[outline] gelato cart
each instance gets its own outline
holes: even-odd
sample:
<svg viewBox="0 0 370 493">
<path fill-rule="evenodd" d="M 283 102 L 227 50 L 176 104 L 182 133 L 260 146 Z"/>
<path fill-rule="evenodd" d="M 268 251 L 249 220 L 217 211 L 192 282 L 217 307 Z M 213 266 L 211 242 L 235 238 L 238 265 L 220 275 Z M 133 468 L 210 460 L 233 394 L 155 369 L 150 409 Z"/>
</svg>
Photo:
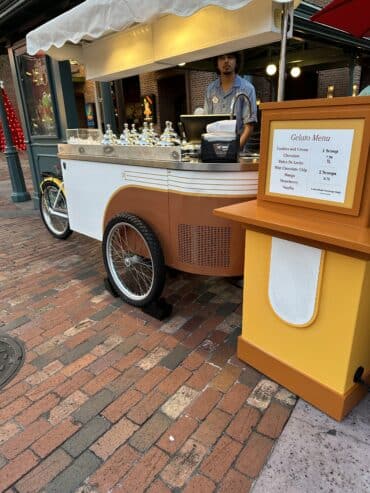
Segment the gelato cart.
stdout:
<svg viewBox="0 0 370 493">
<path fill-rule="evenodd" d="M 214 216 L 213 209 L 256 198 L 257 188 L 256 158 L 207 161 L 185 160 L 180 146 L 116 145 L 108 139 L 102 141 L 68 142 L 59 146 L 70 229 L 102 241 L 104 260 L 110 283 L 124 300 L 137 306 L 145 306 L 161 296 L 165 276 L 165 265 L 187 272 L 207 275 L 236 276 L 243 274 L 243 227 L 227 219 Z M 189 2 L 174 0 L 170 2 L 128 0 L 124 2 L 87 0 L 76 7 L 38 28 L 27 35 L 27 49 L 30 55 L 41 51 L 58 60 L 76 59 L 85 64 L 88 80 L 109 81 L 229 52 L 267 44 L 281 39 L 282 19 L 292 18 L 293 8 L 300 2 L 288 0 L 241 0 L 217 1 L 201 0 Z M 285 37 L 292 34 L 292 22 L 289 33 L 284 29 Z"/>
<path fill-rule="evenodd" d="M 182 161 L 180 148 L 176 146 L 160 147 L 129 146 L 90 144 L 59 144 L 59 151 L 68 206 L 69 225 L 72 230 L 102 241 L 104 262 L 111 284 L 125 301 L 138 306 L 144 306 L 159 297 L 163 288 L 165 273 L 165 265 L 186 272 L 208 275 L 237 276 L 243 273 L 243 230 L 241 226 L 231 221 L 215 217 L 211 212 L 216 208 L 255 198 L 257 190 L 256 158 L 233 163 L 198 163 Z"/>
</svg>

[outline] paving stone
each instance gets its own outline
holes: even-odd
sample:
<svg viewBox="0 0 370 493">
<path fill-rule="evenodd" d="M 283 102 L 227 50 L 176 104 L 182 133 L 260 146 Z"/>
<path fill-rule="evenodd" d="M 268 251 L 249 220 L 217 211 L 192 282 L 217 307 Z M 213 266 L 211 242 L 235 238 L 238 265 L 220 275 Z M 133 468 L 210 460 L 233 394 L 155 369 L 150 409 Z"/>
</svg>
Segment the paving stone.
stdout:
<svg viewBox="0 0 370 493">
<path fill-rule="evenodd" d="M 212 479 L 213 481 L 218 482 L 222 479 L 242 448 L 242 445 L 238 442 L 229 438 L 230 437 L 223 436 L 218 442 L 208 457 L 204 460 L 200 469 L 203 473 Z"/>
<path fill-rule="evenodd" d="M 102 413 L 104 416 L 112 422 L 116 422 L 125 414 L 133 408 L 143 397 L 142 393 L 134 389 L 130 389 L 124 393 L 112 402 Z"/>
<path fill-rule="evenodd" d="M 259 474 L 269 455 L 274 442 L 270 439 L 254 432 L 248 441 L 246 446 L 238 458 L 235 467 L 241 472 L 254 479 Z"/>
<path fill-rule="evenodd" d="M 219 403 L 218 406 L 220 409 L 231 414 L 236 414 L 245 402 L 251 391 L 248 387 L 239 383 L 235 383 L 231 389 L 227 392 Z"/>
<path fill-rule="evenodd" d="M 238 380 L 241 383 L 252 389 L 258 384 L 258 382 L 264 378 L 263 375 L 253 368 L 247 365 L 246 367 L 241 373 Z"/>
<path fill-rule="evenodd" d="M 148 371 L 149 370 L 158 364 L 169 352 L 169 351 L 161 347 L 159 347 L 150 353 L 137 363 L 138 366 L 144 370 Z"/>
<path fill-rule="evenodd" d="M 284 404 L 289 406 L 293 406 L 296 404 L 297 400 L 297 396 L 289 391 L 283 388 L 282 388 L 275 394 L 274 398 Z"/>
<path fill-rule="evenodd" d="M 168 460 L 168 456 L 162 451 L 155 447 L 152 447 L 134 467 L 128 472 L 123 481 L 120 482 L 120 487 L 122 491 L 140 493 L 145 491 L 147 487 L 151 484 L 153 480 L 166 464 Z"/>
<path fill-rule="evenodd" d="M 0 330 L 3 332 L 8 332 L 13 330 L 29 322 L 31 322 L 31 319 L 25 315 L 24 315 L 12 321 L 5 324 L 6 325 L 1 326 Z"/>
<path fill-rule="evenodd" d="M 143 336 L 140 334 L 135 334 L 129 337 L 128 337 L 121 343 L 116 347 L 116 350 L 123 354 L 127 354 L 131 352 L 143 339 Z"/>
<path fill-rule="evenodd" d="M 130 419 L 139 424 L 143 424 L 163 403 L 168 397 L 155 390 L 153 390 L 133 408 L 131 410 L 127 415 Z"/>
<path fill-rule="evenodd" d="M 196 390 L 192 389 L 185 385 L 184 384 L 161 408 L 162 412 L 164 412 L 169 418 L 176 419 L 191 402 L 197 397 L 198 393 Z"/>
<path fill-rule="evenodd" d="M 216 487 L 215 483 L 209 479 L 202 475 L 197 475 L 192 477 L 186 485 L 185 489 L 182 491 L 185 493 L 211 493 L 215 491 Z M 245 493 L 244 490 L 230 489 L 227 493 L 236 492 L 234 493 L 241 492 Z"/>
<path fill-rule="evenodd" d="M 283 428 L 287 421 L 291 411 L 292 410 L 284 406 L 277 402 L 273 401 L 267 409 L 257 427 L 257 431 L 271 438 L 277 438 L 281 433 Z"/>
<path fill-rule="evenodd" d="M 73 414 L 74 419 L 79 422 L 83 423 L 87 423 L 88 421 L 99 413 L 113 401 L 115 397 L 114 393 L 108 389 L 104 389 L 94 396 L 89 399 L 81 406 L 79 410 L 75 411 Z"/>
<path fill-rule="evenodd" d="M 92 314 L 90 318 L 95 321 L 100 321 L 102 320 L 115 311 L 117 308 L 116 306 L 108 305 L 108 306 L 101 310 Z"/>
<path fill-rule="evenodd" d="M 162 326 L 160 330 L 168 334 L 172 334 L 176 333 L 186 322 L 188 320 L 184 317 L 179 315 L 174 315 L 176 316 L 172 316 L 170 320 L 164 324 Z"/>
<path fill-rule="evenodd" d="M 29 473 L 16 483 L 16 488 L 19 493 L 38 493 L 62 471 L 70 464 L 72 460 L 71 457 L 62 450 L 57 450 L 48 457 Z"/>
<path fill-rule="evenodd" d="M 185 444 L 164 469 L 161 473 L 161 478 L 170 486 L 179 488 L 183 486 L 192 473 L 197 467 L 207 452 L 207 448 L 201 444 L 193 440 L 188 440 Z"/>
<path fill-rule="evenodd" d="M 190 436 L 194 432 L 198 426 L 198 422 L 193 418 L 189 416 L 182 416 L 178 419 L 170 426 L 157 443 L 158 447 L 170 454 L 174 454 L 183 444 Z"/>
<path fill-rule="evenodd" d="M 220 486 L 219 493 L 223 493 L 240 492 L 247 493 L 251 490 L 252 484 L 252 480 L 234 469 L 230 469 L 227 473 Z"/>
<path fill-rule="evenodd" d="M 120 377 L 118 377 L 112 382 L 107 386 L 113 393 L 116 397 L 120 395 L 124 392 L 135 382 L 139 380 L 143 376 L 145 372 L 140 368 L 134 366 L 125 371 Z"/>
<path fill-rule="evenodd" d="M 278 389 L 278 384 L 266 379 L 262 379 L 253 390 L 247 400 L 247 403 L 263 411 L 268 407 L 270 403 L 272 398 Z"/>
<path fill-rule="evenodd" d="M 102 436 L 91 446 L 91 450 L 98 456 L 105 460 L 119 447 L 128 440 L 138 428 L 138 426 L 128 419 L 124 417 L 114 425 Z"/>
<path fill-rule="evenodd" d="M 191 437 L 209 447 L 211 447 L 218 439 L 224 431 L 231 419 L 230 415 L 218 409 L 214 409 L 201 424 L 194 434 Z"/>
<path fill-rule="evenodd" d="M 85 424 L 83 428 L 76 433 L 63 444 L 63 449 L 70 455 L 74 457 L 78 456 L 102 435 L 106 431 L 111 427 L 111 423 L 104 418 L 100 416 L 95 416 L 92 420 Z"/>
<path fill-rule="evenodd" d="M 101 460 L 97 457 L 91 451 L 87 450 L 51 482 L 46 486 L 45 491 L 48 493 L 73 493 L 81 484 L 89 476 L 100 466 Z"/>
<path fill-rule="evenodd" d="M 207 305 L 211 300 L 211 299 L 215 297 L 215 293 L 213 293 L 209 291 L 207 291 L 198 297 L 196 300 L 197 303 Z"/>
<path fill-rule="evenodd" d="M 228 428 L 225 432 L 235 439 L 244 442 L 248 439 L 253 430 L 257 424 L 261 416 L 259 410 L 251 406 L 247 406 L 240 409 L 240 410 L 232 421 Z"/>
<path fill-rule="evenodd" d="M 221 316 L 225 317 L 229 315 L 235 311 L 239 305 L 240 304 L 232 303 L 224 303 L 218 307 L 216 311 L 217 315 L 221 315 Z"/>
<path fill-rule="evenodd" d="M 169 369 L 174 369 L 186 358 L 190 351 L 189 349 L 184 346 L 180 344 L 172 351 L 168 354 L 161 360 L 159 364 Z"/>
<path fill-rule="evenodd" d="M 18 480 L 34 467 L 38 464 L 38 458 L 30 450 L 26 450 L 13 460 L 7 463 L 0 471 L 0 484 L 3 491 L 4 491 Z"/>
<path fill-rule="evenodd" d="M 215 389 L 211 388 L 206 388 L 197 398 L 186 410 L 187 415 L 191 416 L 199 420 L 203 420 L 215 406 L 221 398 L 222 394 Z"/>
<path fill-rule="evenodd" d="M 50 411 L 48 419 L 51 424 L 54 425 L 58 424 L 71 414 L 88 400 L 88 397 L 83 393 L 79 391 L 75 391 L 75 392 L 62 401 L 55 407 Z"/>
<path fill-rule="evenodd" d="M 84 271 L 81 271 L 75 275 L 74 274 L 74 279 L 81 280 L 85 280 L 91 277 L 97 276 L 99 275 L 97 271 L 93 270 L 88 270 Z"/>
<path fill-rule="evenodd" d="M 32 301 L 36 302 L 43 299 L 44 298 L 49 298 L 57 294 L 58 292 L 57 290 L 52 288 L 43 292 L 39 293 L 31 298 L 32 300 Z"/>
<path fill-rule="evenodd" d="M 102 334 L 98 334 L 87 341 L 79 345 L 72 350 L 64 353 L 59 359 L 64 365 L 68 365 L 81 357 L 87 354 L 96 346 L 102 342 L 106 339 L 106 335 Z"/>
<path fill-rule="evenodd" d="M 158 412 L 151 417 L 145 424 L 141 426 L 138 430 L 132 437 L 129 442 L 131 446 L 132 446 L 141 452 L 144 452 L 151 447 L 154 443 L 164 432 L 168 428 L 172 422 L 172 420 L 162 413 Z"/>
<path fill-rule="evenodd" d="M 62 444 L 66 440 L 76 432 L 80 429 L 80 425 L 76 424 L 71 421 L 70 416 L 67 419 L 56 425 L 52 427 L 50 431 L 45 434 L 35 442 L 33 443 L 31 447 L 39 456 L 43 458 L 50 454 L 54 450 Z"/>
<path fill-rule="evenodd" d="M 106 460 L 104 462 L 89 479 L 88 483 L 102 493 L 110 491 L 129 470 L 133 464 L 140 459 L 140 454 L 129 446 L 125 445 L 118 449 Z"/>
</svg>

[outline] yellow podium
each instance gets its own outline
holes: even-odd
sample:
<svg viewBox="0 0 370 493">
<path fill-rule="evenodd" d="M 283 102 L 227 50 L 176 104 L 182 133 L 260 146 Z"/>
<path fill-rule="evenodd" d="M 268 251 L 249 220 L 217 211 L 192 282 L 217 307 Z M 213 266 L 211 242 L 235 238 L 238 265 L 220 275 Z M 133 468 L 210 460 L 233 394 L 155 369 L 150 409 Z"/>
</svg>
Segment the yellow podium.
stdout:
<svg viewBox="0 0 370 493">
<path fill-rule="evenodd" d="M 238 341 L 238 357 L 281 384 L 337 420 L 341 420 L 366 393 L 366 388 L 355 382 L 355 374 L 366 381 L 370 375 L 370 227 L 370 97 L 268 103 L 262 105 L 262 132 L 258 200 L 217 209 L 214 213 L 243 223 L 246 227 L 242 334 Z"/>
</svg>

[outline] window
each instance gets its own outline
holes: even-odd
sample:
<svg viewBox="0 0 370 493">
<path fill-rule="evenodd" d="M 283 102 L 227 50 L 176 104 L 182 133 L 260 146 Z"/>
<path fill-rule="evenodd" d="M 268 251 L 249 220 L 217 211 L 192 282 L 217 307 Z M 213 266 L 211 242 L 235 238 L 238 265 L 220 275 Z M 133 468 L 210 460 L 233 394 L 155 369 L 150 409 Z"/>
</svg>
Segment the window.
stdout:
<svg viewBox="0 0 370 493">
<path fill-rule="evenodd" d="M 56 121 L 49 83 L 45 56 L 31 56 L 23 53 L 20 57 L 20 69 L 26 106 L 32 135 L 51 136 L 57 136 Z"/>
</svg>

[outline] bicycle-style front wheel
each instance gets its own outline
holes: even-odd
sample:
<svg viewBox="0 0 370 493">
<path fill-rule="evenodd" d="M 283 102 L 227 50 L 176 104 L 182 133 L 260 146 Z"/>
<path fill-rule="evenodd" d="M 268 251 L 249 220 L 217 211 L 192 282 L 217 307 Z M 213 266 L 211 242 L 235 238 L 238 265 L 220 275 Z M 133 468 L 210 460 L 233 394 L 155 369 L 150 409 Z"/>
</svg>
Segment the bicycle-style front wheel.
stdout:
<svg viewBox="0 0 370 493">
<path fill-rule="evenodd" d="M 115 290 L 123 300 L 132 305 L 142 307 L 159 298 L 162 292 L 165 281 L 165 268 L 162 250 L 159 242 L 155 234 L 145 222 L 136 216 L 126 213 L 114 217 L 108 224 L 105 230 L 102 247 L 105 267 L 110 281 Z"/>
<path fill-rule="evenodd" d="M 59 239 L 65 239 L 71 235 L 72 231 L 69 227 L 69 223 L 66 199 L 62 189 L 57 184 L 50 180 L 45 180 L 42 184 L 42 191 L 39 203 L 42 220 L 49 231 L 53 236 Z"/>
</svg>

